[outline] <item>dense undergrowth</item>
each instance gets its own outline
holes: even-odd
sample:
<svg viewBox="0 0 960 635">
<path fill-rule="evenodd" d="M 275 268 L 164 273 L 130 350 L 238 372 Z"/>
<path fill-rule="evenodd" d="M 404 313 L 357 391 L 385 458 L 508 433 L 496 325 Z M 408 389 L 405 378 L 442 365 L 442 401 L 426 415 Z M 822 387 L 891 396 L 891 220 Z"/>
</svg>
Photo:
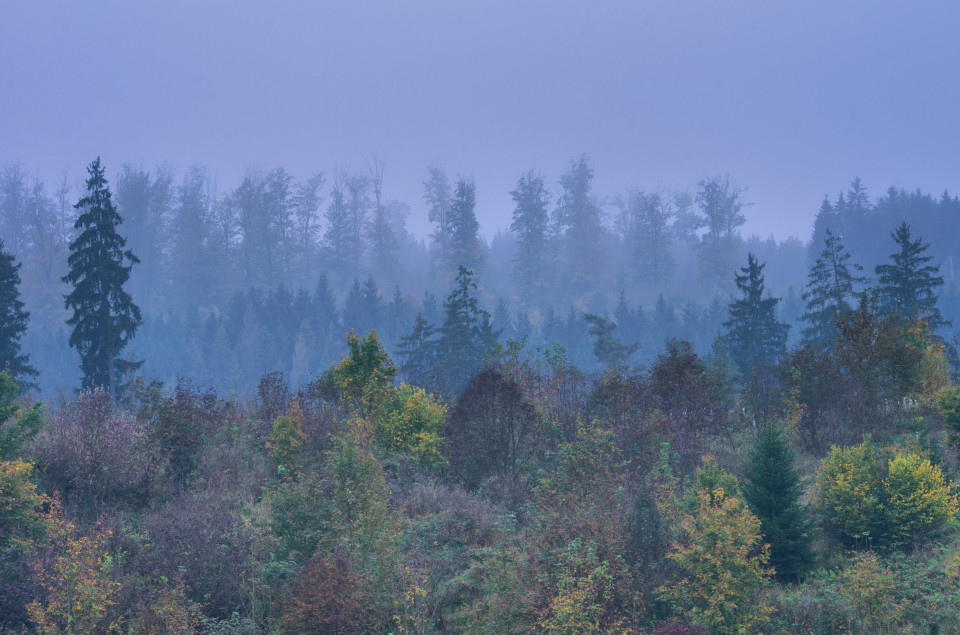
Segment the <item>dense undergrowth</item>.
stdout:
<svg viewBox="0 0 960 635">
<path fill-rule="evenodd" d="M 399 381 L 375 333 L 348 337 L 349 355 L 311 383 L 291 389 L 277 373 L 262 377 L 255 400 L 245 401 L 188 383 L 135 382 L 115 407 L 103 391 L 82 392 L 68 402 L 39 409 L 15 404 L 16 384 L 4 374 L 0 470 L 0 620 L 6 632 L 67 633 L 517 633 L 960 632 L 960 535 L 957 518 L 957 393 L 946 377 L 940 346 L 926 339 L 912 340 L 917 357 L 906 373 L 839 365 L 829 389 L 811 385 L 830 358 L 796 352 L 781 364 L 775 397 L 767 394 L 761 408 L 720 359 L 702 359 L 683 342 L 672 342 L 648 370 L 615 367 L 588 378 L 557 354 L 511 348 L 490 359 L 457 396 L 436 396 Z"/>
</svg>

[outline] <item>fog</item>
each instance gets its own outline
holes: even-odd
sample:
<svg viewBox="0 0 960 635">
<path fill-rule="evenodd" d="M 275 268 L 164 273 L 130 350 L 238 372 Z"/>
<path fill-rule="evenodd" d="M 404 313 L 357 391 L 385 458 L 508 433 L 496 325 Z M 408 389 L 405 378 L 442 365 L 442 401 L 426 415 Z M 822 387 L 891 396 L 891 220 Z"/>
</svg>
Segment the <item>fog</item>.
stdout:
<svg viewBox="0 0 960 635">
<path fill-rule="evenodd" d="M 808 239 L 823 194 L 835 195 L 856 175 L 879 191 L 891 185 L 937 192 L 957 189 L 955 42 L 957 10 L 953 4 L 802 3 L 618 2 L 587 6 L 580 2 L 529 2 L 279 3 L 234 2 L 94 3 L 8 3 L 0 14 L 0 159 L 18 161 L 51 179 L 67 168 L 78 183 L 84 166 L 98 154 L 114 171 L 127 162 L 149 168 L 166 161 L 181 168 L 197 163 L 208 166 L 220 187 L 234 187 L 248 166 L 283 167 L 298 177 L 338 167 L 361 171 L 374 154 L 385 162 L 388 195 L 411 204 L 410 227 L 419 234 L 428 232 L 420 186 L 426 166 L 436 163 L 477 180 L 481 232 L 488 238 L 508 224 L 512 203 L 507 194 L 519 174 L 532 166 L 550 176 L 562 172 L 570 158 L 586 152 L 593 159 L 599 193 L 684 185 L 723 172 L 748 189 L 747 234 Z"/>
<path fill-rule="evenodd" d="M 345 2 L 0 0 L 0 633 L 183 633 L 217 635 L 341 633 L 960 633 L 960 184 L 958 3 L 491 0 Z"/>
</svg>

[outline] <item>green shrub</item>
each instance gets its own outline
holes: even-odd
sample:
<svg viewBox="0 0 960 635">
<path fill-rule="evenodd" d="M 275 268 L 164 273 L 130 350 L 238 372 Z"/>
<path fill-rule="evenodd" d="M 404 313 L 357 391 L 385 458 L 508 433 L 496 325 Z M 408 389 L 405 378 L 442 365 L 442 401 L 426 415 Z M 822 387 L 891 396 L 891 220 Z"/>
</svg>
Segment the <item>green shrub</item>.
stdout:
<svg viewBox="0 0 960 635">
<path fill-rule="evenodd" d="M 868 439 L 859 445 L 842 449 L 834 447 L 817 472 L 813 501 L 828 528 L 845 544 L 857 546 L 868 544 L 884 547 L 913 543 L 933 537 L 942 532 L 958 513 L 958 498 L 947 484 L 939 467 L 932 465 L 929 460 L 916 454 L 899 450 L 881 450 Z"/>
</svg>

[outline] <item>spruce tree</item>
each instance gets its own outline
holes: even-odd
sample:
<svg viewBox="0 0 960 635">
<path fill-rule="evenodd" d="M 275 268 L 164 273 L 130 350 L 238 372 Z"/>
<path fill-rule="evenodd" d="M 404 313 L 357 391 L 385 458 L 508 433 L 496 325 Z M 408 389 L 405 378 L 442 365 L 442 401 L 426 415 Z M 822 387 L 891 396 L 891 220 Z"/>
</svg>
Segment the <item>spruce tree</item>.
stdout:
<svg viewBox="0 0 960 635">
<path fill-rule="evenodd" d="M 68 272 L 63 281 L 72 285 L 73 289 L 65 298 L 65 307 L 74 311 L 66 323 L 74 328 L 68 343 L 80 354 L 83 388 L 107 387 L 112 401 L 117 393 L 117 371 L 124 372 L 130 365 L 116 358 L 133 337 L 142 320 L 139 308 L 124 289 L 132 266 L 140 260 L 129 250 L 124 250 L 126 240 L 116 232 L 122 220 L 111 200 L 111 194 L 99 157 L 88 166 L 87 193 L 75 206 L 79 213 L 75 226 L 79 236 L 69 245 Z"/>
<path fill-rule="evenodd" d="M 357 273 L 358 263 L 352 250 L 353 241 L 351 232 L 350 213 L 347 197 L 346 174 L 337 171 L 334 175 L 330 195 L 330 203 L 325 213 L 327 224 L 322 241 L 322 250 L 326 261 L 341 279 L 347 279 L 350 274 Z"/>
<path fill-rule="evenodd" d="M 785 350 L 787 335 L 789 326 L 779 322 L 776 316 L 775 308 L 780 298 L 764 297 L 764 283 L 763 270 L 765 265 L 760 263 L 754 255 L 749 253 L 747 266 L 739 268 L 742 273 L 735 276 L 736 286 L 744 296 L 729 305 L 729 320 L 723 323 L 727 331 L 725 340 L 729 351 L 743 373 L 753 366 L 772 366 Z"/>
<path fill-rule="evenodd" d="M 912 240 L 909 225 L 904 221 L 891 235 L 900 251 L 890 256 L 894 264 L 877 265 L 876 272 L 878 279 L 881 308 L 884 313 L 900 315 L 905 321 L 920 318 L 926 321 L 933 330 L 950 323 L 943 318 L 937 304 L 936 288 L 944 285 L 944 279 L 939 274 L 939 267 L 928 264 L 934 257 L 924 255 L 930 245 L 919 238 Z"/>
<path fill-rule="evenodd" d="M 814 345 L 824 346 L 835 334 L 835 319 L 838 314 L 844 314 L 852 310 L 848 301 L 854 294 L 854 284 L 866 282 L 866 278 L 851 273 L 862 271 L 862 267 L 856 263 L 849 264 L 850 254 L 846 251 L 839 238 L 828 227 L 824 235 L 824 249 L 809 272 L 807 288 L 802 297 L 806 304 L 806 310 L 800 319 L 809 324 L 802 332 L 803 338 Z"/>
<path fill-rule="evenodd" d="M 543 178 L 531 170 L 525 175 L 520 177 L 514 190 L 510 193 L 516 205 L 513 214 L 510 229 L 517 237 L 518 247 L 512 271 L 512 277 L 525 298 L 530 301 L 530 297 L 540 286 L 547 255 L 547 232 L 549 223 L 548 206 L 548 196 Z"/>
<path fill-rule="evenodd" d="M 554 223 L 558 232 L 562 232 L 566 263 L 570 268 L 570 286 L 575 293 L 583 293 L 593 290 L 605 269 L 605 252 L 602 245 L 604 231 L 601 208 L 594 201 L 591 192 L 594 172 L 586 155 L 570 163 L 569 171 L 560 177 L 561 194 L 555 214 Z"/>
<path fill-rule="evenodd" d="M 723 340 L 731 357 L 736 363 L 743 376 L 741 383 L 746 404 L 754 419 L 754 424 L 767 421 L 777 400 L 778 379 L 773 369 L 780 356 L 784 354 L 789 326 L 781 323 L 776 316 L 775 308 L 780 298 L 764 297 L 763 265 L 750 252 L 747 267 L 741 267 L 742 275 L 735 275 L 735 283 L 744 296 L 730 304 L 729 311 L 730 319 L 723 324 L 727 330 Z"/>
<path fill-rule="evenodd" d="M 450 211 L 451 241 L 451 260 L 448 264 L 452 270 L 454 266 L 461 266 L 474 270 L 483 264 L 484 256 L 478 233 L 479 226 L 475 211 L 476 201 L 476 188 L 474 183 L 461 178 L 457 183 Z"/>
<path fill-rule="evenodd" d="M 417 313 L 411 333 L 400 338 L 400 343 L 395 353 L 400 363 L 400 369 L 406 378 L 408 383 L 422 388 L 433 387 L 435 383 L 437 363 L 437 342 L 433 338 L 437 331 L 434 325 L 430 324 L 422 313 Z"/>
<path fill-rule="evenodd" d="M 39 372 L 29 364 L 29 356 L 22 354 L 20 340 L 27 327 L 30 314 L 24 310 L 24 304 L 20 299 L 20 281 L 19 270 L 23 264 L 16 263 L 13 255 L 5 251 L 3 240 L 0 238 L 0 371 L 7 369 L 21 388 L 36 386 L 27 379 L 38 376 Z"/>
<path fill-rule="evenodd" d="M 809 528 L 804 511 L 800 504 L 801 486 L 799 472 L 795 467 L 793 453 L 782 429 L 774 424 L 762 427 L 750 456 L 742 489 L 746 500 L 761 522 L 761 530 L 765 539 L 770 545 L 770 564 L 774 566 L 777 577 L 782 580 L 796 580 L 808 569 L 812 556 L 808 532 Z"/>
<path fill-rule="evenodd" d="M 492 329 L 490 313 L 481 308 L 478 299 L 471 293 L 478 288 L 473 279 L 473 271 L 459 266 L 454 288 L 444 304 L 445 316 L 438 345 L 443 371 L 445 388 L 453 392 L 464 386 L 475 371 L 482 365 L 489 351 L 497 341 L 498 333 Z"/>
</svg>

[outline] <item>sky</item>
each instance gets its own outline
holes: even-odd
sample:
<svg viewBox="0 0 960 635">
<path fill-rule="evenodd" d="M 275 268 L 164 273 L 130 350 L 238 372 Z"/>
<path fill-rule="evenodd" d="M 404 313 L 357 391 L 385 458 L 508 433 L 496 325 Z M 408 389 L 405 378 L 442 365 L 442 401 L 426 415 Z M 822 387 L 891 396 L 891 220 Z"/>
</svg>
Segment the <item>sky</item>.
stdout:
<svg viewBox="0 0 960 635">
<path fill-rule="evenodd" d="M 336 170 L 363 171 L 374 157 L 385 162 L 384 194 L 410 204 L 409 227 L 419 235 L 429 231 L 421 184 L 431 163 L 476 181 L 481 231 L 488 237 L 509 225 L 512 203 L 508 193 L 529 167 L 543 173 L 552 190 L 572 159 L 586 152 L 595 168 L 595 194 L 610 197 L 630 189 L 696 188 L 697 181 L 724 173 L 746 191 L 746 234 L 807 239 L 823 195 L 833 197 L 859 175 L 875 197 L 892 185 L 935 193 L 960 191 L 960 48 L 957 44 L 960 4 L 953 2 L 628 0 L 597 2 L 557 0 L 268 2 L 164 0 L 0 2 L 0 164 L 18 161 L 43 178 L 54 180 L 65 170 L 79 182 L 88 163 L 97 155 L 114 175 L 125 162 L 149 169 L 165 161 L 180 169 L 204 164 L 223 190 L 237 185 L 246 170 L 282 167 L 298 178 Z"/>
</svg>

